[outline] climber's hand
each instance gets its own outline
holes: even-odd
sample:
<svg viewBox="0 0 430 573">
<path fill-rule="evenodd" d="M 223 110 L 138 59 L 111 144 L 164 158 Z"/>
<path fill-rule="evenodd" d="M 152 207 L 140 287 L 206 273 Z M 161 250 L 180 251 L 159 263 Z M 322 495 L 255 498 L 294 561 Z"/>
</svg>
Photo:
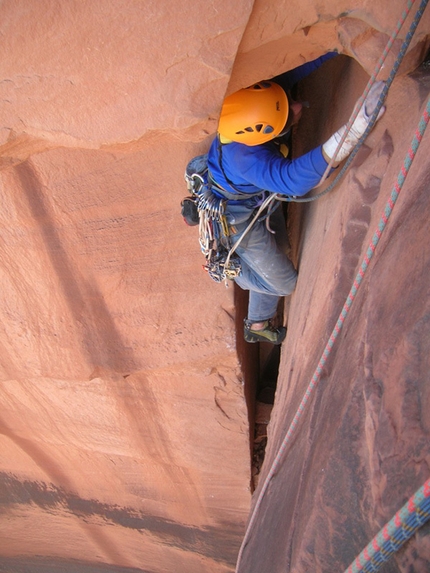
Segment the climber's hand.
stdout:
<svg viewBox="0 0 430 573">
<path fill-rule="evenodd" d="M 377 81 L 372 85 L 366 98 L 360 109 L 354 122 L 351 128 L 351 132 L 356 136 L 357 140 L 361 138 L 367 128 L 371 118 L 376 108 L 382 92 L 385 86 L 385 82 L 381 81 Z M 376 121 L 381 118 L 385 111 L 385 107 L 382 106 L 378 114 Z"/>
<path fill-rule="evenodd" d="M 371 87 L 367 96 L 365 100 L 365 112 L 369 118 L 373 115 L 385 85 L 385 81 L 377 81 Z M 377 120 L 381 118 L 386 108 L 382 106 L 378 114 Z"/>
<path fill-rule="evenodd" d="M 322 147 L 323 154 L 327 162 L 335 158 L 336 165 L 348 156 L 361 138 L 365 132 L 370 122 L 371 117 L 376 109 L 378 102 L 385 85 L 384 81 L 377 81 L 372 86 L 355 119 L 340 148 L 336 153 L 337 148 L 345 132 L 346 126 L 342 127 L 325 142 Z M 377 117 L 377 121 L 381 118 L 385 111 L 385 107 L 382 105 Z"/>
</svg>

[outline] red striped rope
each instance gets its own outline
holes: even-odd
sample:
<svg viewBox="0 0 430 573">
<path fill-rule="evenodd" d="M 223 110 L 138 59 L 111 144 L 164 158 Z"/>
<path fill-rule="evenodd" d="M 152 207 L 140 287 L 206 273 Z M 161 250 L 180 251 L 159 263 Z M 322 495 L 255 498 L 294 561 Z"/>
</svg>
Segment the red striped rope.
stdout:
<svg viewBox="0 0 430 573">
<path fill-rule="evenodd" d="M 344 573 L 365 573 L 376 572 L 420 527 L 430 519 L 430 478 L 424 484 L 379 532 L 347 568 Z"/>
</svg>

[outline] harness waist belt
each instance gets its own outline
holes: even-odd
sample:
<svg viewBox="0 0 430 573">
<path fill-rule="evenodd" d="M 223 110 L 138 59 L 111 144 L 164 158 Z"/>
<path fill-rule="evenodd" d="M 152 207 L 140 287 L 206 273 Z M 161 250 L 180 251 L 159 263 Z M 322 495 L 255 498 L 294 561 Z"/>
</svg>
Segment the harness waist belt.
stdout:
<svg viewBox="0 0 430 573">
<path fill-rule="evenodd" d="M 220 193 L 224 197 L 228 200 L 236 200 L 234 201 L 246 200 L 258 196 L 260 193 L 247 194 L 242 192 L 238 193 L 231 193 L 218 184 L 213 178 L 210 172 L 208 172 L 208 181 L 210 185 L 216 188 L 216 191 Z"/>
</svg>

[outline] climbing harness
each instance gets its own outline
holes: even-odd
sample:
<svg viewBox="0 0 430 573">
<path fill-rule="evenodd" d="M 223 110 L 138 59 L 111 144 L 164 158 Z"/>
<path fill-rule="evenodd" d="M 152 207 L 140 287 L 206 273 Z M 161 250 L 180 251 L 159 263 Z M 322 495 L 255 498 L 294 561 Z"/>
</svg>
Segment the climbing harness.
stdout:
<svg viewBox="0 0 430 573">
<path fill-rule="evenodd" d="M 236 567 L 236 573 L 240 573 L 239 569 L 244 550 L 248 542 L 251 530 L 254 524 L 264 496 L 275 473 L 281 462 L 287 446 L 289 444 L 307 404 L 320 379 L 324 367 L 336 340 L 343 326 L 346 317 L 356 296 L 357 292 L 394 207 L 416 154 L 428 124 L 430 115 L 430 98 L 429 98 L 405 159 L 377 228 L 365 255 L 362 263 L 346 301 L 325 348 L 312 378 L 271 466 L 263 484 L 249 519 L 247 527 L 238 555 Z M 423 0 L 415 16 L 410 29 L 399 53 L 398 59 L 402 59 L 407 48 L 429 0 Z M 374 114 L 376 118 L 385 97 L 383 92 Z M 409 0 L 408 5 L 409 10 L 415 0 Z M 376 571 L 378 567 L 374 567 L 365 571 Z M 353 152 L 355 156 L 359 142 Z M 392 67 L 397 71 L 399 64 Z M 361 139 L 365 140 L 365 133 Z"/>
<path fill-rule="evenodd" d="M 208 181 L 207 153 L 192 159 L 187 165 L 184 176 L 191 196 L 183 200 L 183 213 L 185 201 L 194 202 L 199 226 L 199 242 L 201 250 L 207 262 L 203 267 L 214 282 L 219 282 L 233 280 L 241 273 L 240 259 L 232 253 L 231 236 L 232 230 L 228 223 L 225 213 L 226 199 L 216 196 L 213 191 L 214 184 Z"/>
<path fill-rule="evenodd" d="M 226 203 L 230 200 L 238 201 L 254 198 L 259 194 L 247 194 L 235 188 L 224 172 L 222 161 L 222 143 L 219 144 L 220 165 L 226 179 L 237 193 L 230 193 L 215 182 L 208 169 L 208 155 L 204 154 L 194 157 L 187 165 L 184 176 L 191 197 L 187 197 L 181 202 L 183 219 L 190 225 L 199 225 L 199 241 L 201 250 L 207 261 L 203 268 L 216 283 L 224 281 L 227 287 L 229 280 L 234 280 L 241 272 L 240 258 L 234 253 L 257 220 L 266 220 L 266 226 L 269 232 L 273 233 L 269 222 L 271 213 L 279 204 L 277 194 L 262 192 L 265 196 L 245 230 L 232 247 L 231 236 L 234 231 L 229 225 L 225 212 Z M 219 195 L 213 193 L 214 188 Z"/>
</svg>

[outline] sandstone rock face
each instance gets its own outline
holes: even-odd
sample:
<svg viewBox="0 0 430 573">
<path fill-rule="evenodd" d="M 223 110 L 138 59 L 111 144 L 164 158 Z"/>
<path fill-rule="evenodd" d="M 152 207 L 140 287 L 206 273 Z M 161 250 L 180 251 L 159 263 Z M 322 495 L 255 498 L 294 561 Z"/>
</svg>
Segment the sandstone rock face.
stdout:
<svg viewBox="0 0 430 573">
<path fill-rule="evenodd" d="M 0 384 L 0 571 L 225 573 L 233 570 L 250 508 L 252 406 L 244 384 L 254 357 L 246 356 L 236 328 L 244 314 L 233 289 L 212 283 L 202 271 L 196 231 L 183 225 L 178 206 L 186 192 L 182 174 L 189 158 L 209 148 L 224 95 L 255 80 L 275 75 L 335 48 L 344 55 L 300 88 L 312 105 L 296 136 L 295 154 L 315 146 L 346 121 L 405 5 L 397 0 L 388 5 L 350 0 L 315 2 L 185 2 L 173 8 L 171 2 L 127 0 L 90 3 L 79 0 L 5 0 L 0 7 L 0 40 L 3 50 L 0 84 L 1 285 Z M 429 166 L 427 133 L 389 227 L 311 407 L 264 503 L 243 557 L 242 571 L 324 571 L 346 567 L 365 543 L 429 474 L 429 453 L 428 200 Z M 430 16 L 425 12 L 387 101 L 387 112 L 336 191 L 316 203 L 290 210 L 293 253 L 301 274 L 298 287 L 290 302 L 288 339 L 283 346 L 277 392 L 269 428 L 263 480 L 340 309 L 404 157 L 429 92 L 429 71 L 419 66 L 429 46 Z M 430 559 L 427 538 L 421 534 L 399 555 L 391 571 L 424 571 Z M 410 14 L 380 76 L 390 67 L 412 18 Z"/>
</svg>

